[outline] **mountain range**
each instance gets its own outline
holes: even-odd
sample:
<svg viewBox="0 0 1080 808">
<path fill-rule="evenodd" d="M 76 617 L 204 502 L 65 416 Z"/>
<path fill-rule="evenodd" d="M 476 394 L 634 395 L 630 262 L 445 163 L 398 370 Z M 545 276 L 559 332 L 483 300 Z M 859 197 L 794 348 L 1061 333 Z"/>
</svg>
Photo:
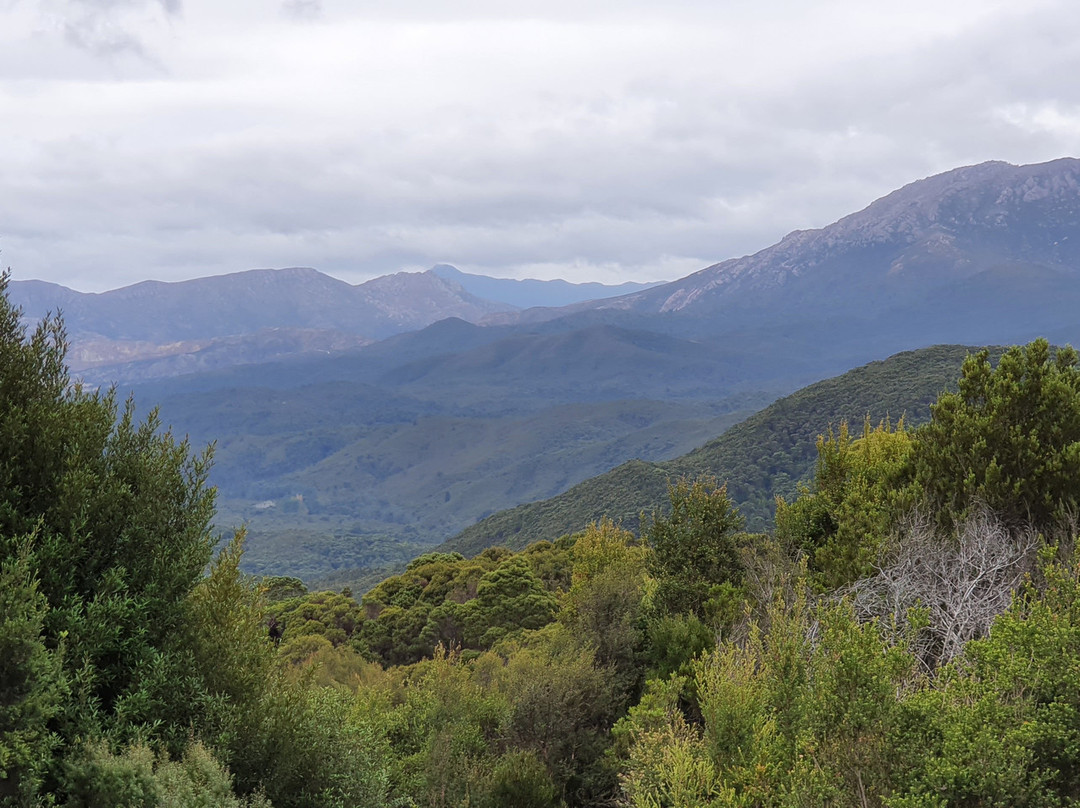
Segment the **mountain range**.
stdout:
<svg viewBox="0 0 1080 808">
<path fill-rule="evenodd" d="M 468 292 L 478 297 L 501 302 L 520 308 L 569 306 L 576 303 L 625 295 L 659 286 L 662 282 L 642 283 L 628 282 L 616 285 L 607 285 L 599 283 L 573 283 L 558 279 L 546 281 L 534 279 L 505 279 L 465 273 L 450 265 L 440 264 L 432 268 L 432 272 L 443 279 L 456 283 Z"/>
<path fill-rule="evenodd" d="M 449 265 L 439 265 L 426 272 L 400 272 L 352 285 L 309 268 L 261 269 L 172 283 L 148 281 L 98 294 L 82 293 L 46 281 L 12 281 L 9 290 L 12 301 L 23 308 L 27 320 L 36 320 L 51 311 L 62 311 L 72 345 L 69 357 L 72 368 L 93 384 L 163 377 L 290 356 L 340 353 L 451 317 L 476 323 L 495 313 L 509 313 L 525 300 L 572 303 L 649 288 L 650 284 L 573 284 L 565 281 L 513 280 L 466 274 Z"/>
<path fill-rule="evenodd" d="M 1044 336 L 1058 343 L 1080 341 L 1080 160 L 1064 159 L 1029 167 L 987 162 L 912 183 L 823 229 L 797 232 L 753 255 L 720 262 L 682 279 L 625 294 L 555 307 L 481 298 L 470 276 L 440 266 L 425 273 L 401 273 L 354 287 L 311 270 L 263 270 L 177 284 L 144 284 L 96 296 L 13 282 L 14 299 L 35 317 L 52 293 L 61 302 L 77 347 L 107 341 L 83 378 L 134 388 L 138 401 L 159 403 L 164 420 L 197 442 L 216 441 L 222 524 L 250 523 L 249 564 L 260 571 L 292 571 L 308 577 L 401 560 L 507 508 L 562 495 L 560 512 L 593 519 L 596 508 L 567 505 L 568 492 L 592 476 L 621 466 L 621 479 L 661 478 L 683 467 L 660 465 L 701 446 L 762 406 L 803 386 L 889 355 L 940 343 L 1002 345 Z M 866 414 L 818 407 L 800 428 L 800 443 L 838 417 Z M 103 359 L 111 343 L 145 343 L 159 352 L 140 356 L 133 350 L 110 364 Z M 771 502 L 766 474 L 743 502 Z M 731 476 L 733 469 L 709 461 L 693 468 Z M 791 486 L 804 467 L 788 464 L 783 472 Z M 187 341 L 189 345 L 170 354 L 161 347 Z M 627 494 L 635 509 L 645 501 Z"/>
</svg>

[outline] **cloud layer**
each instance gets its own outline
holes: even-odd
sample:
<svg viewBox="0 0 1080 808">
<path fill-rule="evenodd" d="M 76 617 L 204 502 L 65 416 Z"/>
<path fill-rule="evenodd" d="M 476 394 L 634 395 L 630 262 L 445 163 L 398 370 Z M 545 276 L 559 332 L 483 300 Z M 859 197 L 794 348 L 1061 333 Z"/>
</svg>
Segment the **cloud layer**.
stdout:
<svg viewBox="0 0 1080 808">
<path fill-rule="evenodd" d="M 912 2 L 893 8 L 848 0 L 812 4 L 766 0 L 751 10 L 704 2 L 644 2 L 364 2 L 289 0 L 0 0 L 0 155 L 0 249 L 18 278 L 38 277 L 93 292 L 150 277 L 170 280 L 265 266 L 312 266 L 351 281 L 443 261 L 486 274 L 614 281 L 675 278 L 713 262 L 763 248 L 792 229 L 822 226 L 906 182 L 963 164 L 996 158 L 1026 164 L 1080 152 L 1080 7 L 1070 3 Z"/>
</svg>

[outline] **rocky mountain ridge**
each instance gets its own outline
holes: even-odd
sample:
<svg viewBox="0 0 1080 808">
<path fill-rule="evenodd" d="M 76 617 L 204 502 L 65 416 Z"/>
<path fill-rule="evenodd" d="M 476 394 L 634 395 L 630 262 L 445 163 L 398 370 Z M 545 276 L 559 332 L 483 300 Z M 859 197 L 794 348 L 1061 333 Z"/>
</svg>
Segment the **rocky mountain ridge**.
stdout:
<svg viewBox="0 0 1080 808">
<path fill-rule="evenodd" d="M 539 322 L 587 311 L 613 311 L 710 317 L 722 311 L 753 309 L 756 321 L 771 315 L 781 321 L 808 299 L 841 308 L 847 305 L 886 307 L 935 287 L 946 287 L 1004 267 L 1048 270 L 1073 283 L 1080 278 L 1080 159 L 1064 158 L 1050 162 L 1019 166 L 997 161 L 960 168 L 911 183 L 821 229 L 794 231 L 775 244 L 753 254 L 719 262 L 675 281 L 629 295 L 563 307 L 490 315 L 486 323 Z"/>
<path fill-rule="evenodd" d="M 473 294 L 483 298 L 503 302 L 519 308 L 564 306 L 594 300 L 622 296 L 658 286 L 663 282 L 638 283 L 627 282 L 616 285 L 608 285 L 595 282 L 575 283 L 559 279 L 549 280 L 495 278 L 463 272 L 450 265 L 441 264 L 433 267 L 431 271 L 443 278 L 457 283 Z"/>
</svg>

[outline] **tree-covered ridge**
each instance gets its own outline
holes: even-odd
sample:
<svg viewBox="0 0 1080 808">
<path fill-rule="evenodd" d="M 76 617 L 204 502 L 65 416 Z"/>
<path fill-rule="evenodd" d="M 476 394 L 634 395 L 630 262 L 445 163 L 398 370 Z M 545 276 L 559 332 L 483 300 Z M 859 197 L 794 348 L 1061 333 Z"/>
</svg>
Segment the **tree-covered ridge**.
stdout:
<svg viewBox="0 0 1080 808">
<path fill-rule="evenodd" d="M 605 515 L 633 528 L 641 513 L 664 501 L 668 484 L 680 478 L 710 475 L 724 481 L 752 530 L 765 530 L 772 522 L 775 497 L 793 497 L 799 483 L 812 473 L 817 456 L 816 443 L 819 434 L 843 420 L 860 425 L 867 416 L 875 423 L 883 419 L 903 420 L 912 427 L 928 420 L 931 405 L 942 391 L 954 386 L 963 360 L 971 349 L 960 346 L 937 346 L 892 356 L 811 385 L 781 399 L 688 454 L 667 462 L 652 463 L 635 460 L 581 483 L 553 498 L 517 507 L 488 517 L 445 543 L 441 548 L 472 555 L 493 544 L 519 548 L 538 540 L 553 540 Z"/>
<path fill-rule="evenodd" d="M 678 480 L 634 532 L 607 519 L 516 553 L 495 547 L 472 559 L 454 553 L 429 553 L 364 595 L 307 591 L 297 579 L 257 579 L 240 573 L 243 533 L 213 556 L 212 493 L 204 484 L 205 458 L 103 395 L 87 393 L 67 383 L 62 327 L 50 320 L 28 336 L 0 293 L 0 770 L 0 806 L 146 807 L 589 806 L 1061 806 L 1080 794 L 1080 559 L 1074 551 L 1080 379 L 1076 353 L 1038 342 L 1008 350 L 995 367 L 984 352 L 965 360 L 957 393 L 940 396 L 927 425 L 822 426 L 813 478 L 779 509 L 774 531 L 748 534 L 727 486 L 710 477 Z"/>
</svg>

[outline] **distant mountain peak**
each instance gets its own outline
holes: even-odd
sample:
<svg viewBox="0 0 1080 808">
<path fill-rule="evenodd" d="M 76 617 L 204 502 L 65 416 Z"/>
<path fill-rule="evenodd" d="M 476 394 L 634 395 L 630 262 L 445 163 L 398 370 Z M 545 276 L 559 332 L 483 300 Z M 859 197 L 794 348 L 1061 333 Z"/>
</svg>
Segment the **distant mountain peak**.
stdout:
<svg viewBox="0 0 1080 808">
<path fill-rule="evenodd" d="M 1045 163 L 1019 166 L 996 160 L 956 169 L 913 182 L 824 228 L 789 232 L 780 242 L 755 254 L 718 263 L 668 285 L 597 304 L 604 307 L 663 312 L 673 312 L 729 304 L 753 296 L 778 293 L 798 282 L 802 291 L 867 284 L 891 278 L 917 277 L 921 283 L 949 282 L 972 276 L 1001 263 L 1030 263 L 1080 272 L 1080 159 L 1064 158 Z M 834 288 L 838 300 L 844 289 Z"/>
<path fill-rule="evenodd" d="M 502 302 L 516 308 L 549 307 L 565 306 L 592 300 L 600 300 L 629 294 L 657 286 L 662 282 L 644 283 L 628 282 L 616 285 L 611 285 L 594 282 L 575 283 L 561 279 L 552 280 L 499 278 L 466 273 L 449 264 L 436 264 L 429 272 L 445 280 L 459 285 L 465 290 L 481 298 Z"/>
<path fill-rule="evenodd" d="M 24 309 L 26 321 L 34 322 L 50 311 L 62 309 L 74 349 L 86 355 L 84 364 L 107 365 L 173 356 L 179 343 L 188 343 L 183 352 L 192 353 L 214 345 L 213 362 L 228 364 L 228 352 L 233 349 L 237 359 L 260 355 L 259 342 L 269 351 L 346 350 L 369 341 L 420 328 L 450 316 L 476 322 L 491 314 L 512 311 L 512 307 L 478 298 L 455 284 L 426 272 L 398 273 L 355 286 L 308 267 L 292 267 L 280 269 L 256 269 L 177 282 L 147 281 L 97 294 L 86 294 L 38 281 L 12 281 L 9 289 L 13 301 Z M 271 329 L 286 329 L 296 345 L 277 345 L 282 339 Z M 172 360 L 154 366 L 164 374 L 181 365 Z M 307 331 L 322 334 L 318 347 Z"/>
</svg>

